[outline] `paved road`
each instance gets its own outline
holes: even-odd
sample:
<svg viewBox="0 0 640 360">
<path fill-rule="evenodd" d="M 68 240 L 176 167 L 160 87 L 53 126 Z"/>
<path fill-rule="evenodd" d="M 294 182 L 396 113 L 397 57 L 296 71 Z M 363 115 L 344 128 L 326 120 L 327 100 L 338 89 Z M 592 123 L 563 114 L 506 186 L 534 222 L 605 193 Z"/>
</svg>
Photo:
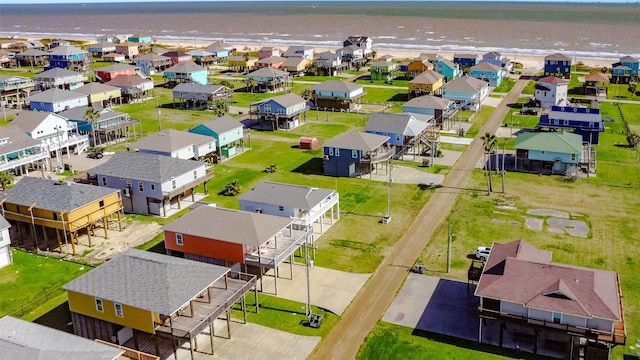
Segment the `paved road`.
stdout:
<svg viewBox="0 0 640 360">
<path fill-rule="evenodd" d="M 443 187 L 438 189 L 420 212 L 408 230 L 383 261 L 343 315 L 342 319 L 316 350 L 310 359 L 354 359 L 363 341 L 389 306 L 407 275 L 409 269 L 415 262 L 439 225 L 443 222 L 451 210 L 460 189 L 465 187 L 470 174 L 482 155 L 482 143 L 478 135 L 444 180 Z M 495 133 L 509 110 L 506 104 L 514 102 L 526 84 L 527 80 L 519 80 L 512 91 L 504 98 L 491 117 L 478 134 L 483 134 L 487 131 Z"/>
</svg>

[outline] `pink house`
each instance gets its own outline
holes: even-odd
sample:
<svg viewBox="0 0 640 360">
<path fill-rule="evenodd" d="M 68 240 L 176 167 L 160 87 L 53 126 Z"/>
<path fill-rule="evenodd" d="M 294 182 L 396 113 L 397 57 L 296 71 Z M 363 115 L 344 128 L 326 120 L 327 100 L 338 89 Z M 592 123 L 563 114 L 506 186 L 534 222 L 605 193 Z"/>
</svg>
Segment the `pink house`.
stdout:
<svg viewBox="0 0 640 360">
<path fill-rule="evenodd" d="M 162 56 L 170 57 L 172 65 L 175 65 L 182 62 L 192 61 L 192 56 L 189 54 L 181 52 L 175 51 L 168 51 L 170 52 L 163 53 Z"/>
<path fill-rule="evenodd" d="M 139 72 L 139 67 L 131 65 L 125 64 L 115 64 L 110 66 L 105 67 L 95 70 L 95 74 L 100 82 L 106 82 L 111 80 L 118 76 L 123 75 L 135 75 L 138 70 Z"/>
<path fill-rule="evenodd" d="M 265 58 L 277 56 L 277 57 L 282 56 L 283 52 L 281 49 L 273 47 L 263 47 L 259 49 L 259 59 L 263 59 Z"/>
</svg>

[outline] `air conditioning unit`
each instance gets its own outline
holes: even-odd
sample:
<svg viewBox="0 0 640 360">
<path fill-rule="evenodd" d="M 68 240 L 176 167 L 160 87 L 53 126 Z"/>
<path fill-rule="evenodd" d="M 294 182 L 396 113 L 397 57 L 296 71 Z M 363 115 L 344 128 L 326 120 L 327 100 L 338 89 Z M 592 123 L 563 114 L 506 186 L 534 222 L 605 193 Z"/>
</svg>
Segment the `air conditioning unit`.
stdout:
<svg viewBox="0 0 640 360">
<path fill-rule="evenodd" d="M 328 160 L 327 161 L 330 159 L 329 155 L 325 155 L 324 158 L 324 160 Z"/>
<path fill-rule="evenodd" d="M 123 192 L 124 196 L 129 197 L 131 196 L 131 191 L 129 187 L 125 187 L 127 188 L 123 188 Z"/>
</svg>

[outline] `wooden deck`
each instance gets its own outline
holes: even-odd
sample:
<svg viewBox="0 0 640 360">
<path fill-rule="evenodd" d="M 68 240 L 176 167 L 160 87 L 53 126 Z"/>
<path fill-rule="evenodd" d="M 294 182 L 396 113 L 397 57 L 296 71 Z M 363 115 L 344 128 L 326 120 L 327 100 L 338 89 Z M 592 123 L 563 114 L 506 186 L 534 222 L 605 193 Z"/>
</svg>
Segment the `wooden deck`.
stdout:
<svg viewBox="0 0 640 360">
<path fill-rule="evenodd" d="M 249 265 L 267 268 L 274 268 L 283 262 L 301 246 L 303 245 L 307 238 L 311 237 L 313 233 L 313 229 L 310 227 L 305 230 L 298 230 L 284 231 L 279 234 L 275 242 L 269 243 L 260 249 L 260 254 L 245 254 L 245 263 Z"/>
</svg>

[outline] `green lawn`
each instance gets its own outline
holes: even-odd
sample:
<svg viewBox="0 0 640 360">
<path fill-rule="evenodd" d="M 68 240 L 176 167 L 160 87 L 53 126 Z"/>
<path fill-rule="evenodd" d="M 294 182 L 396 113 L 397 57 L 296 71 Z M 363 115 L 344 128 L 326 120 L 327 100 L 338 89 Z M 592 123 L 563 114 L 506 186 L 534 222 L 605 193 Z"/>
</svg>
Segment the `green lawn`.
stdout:
<svg viewBox="0 0 640 360">
<path fill-rule="evenodd" d="M 522 94 L 533 95 L 535 94 L 535 86 L 537 82 L 538 81 L 531 80 L 529 81 L 528 81 L 522 92 Z"/>
<path fill-rule="evenodd" d="M 498 87 L 494 88 L 492 92 L 497 93 L 507 93 L 511 91 L 511 90 L 514 86 L 516 82 L 516 80 L 511 78 L 503 78 L 502 82 L 501 83 Z"/>
<path fill-rule="evenodd" d="M 39 306 L 50 306 L 47 301 L 58 298 L 66 292 L 60 287 L 90 270 L 88 266 L 34 254 L 12 248 L 13 264 L 0 270 L 0 317 L 10 314 L 17 317 L 33 318 L 34 314 L 39 314 Z M 62 301 L 67 300 L 64 295 Z M 59 302 L 54 305 L 59 305 Z"/>
<path fill-rule="evenodd" d="M 375 87 L 367 86 L 363 86 L 366 93 L 362 99 L 364 102 L 381 103 L 389 102 L 393 103 L 402 104 L 408 100 L 408 89 L 379 88 Z"/>
<path fill-rule="evenodd" d="M 485 106 L 481 106 L 479 111 L 471 118 L 472 127 L 469 129 L 465 135 L 466 138 L 474 138 L 478 133 L 480 129 L 486 122 L 492 114 L 494 110 L 494 107 Z"/>
</svg>

